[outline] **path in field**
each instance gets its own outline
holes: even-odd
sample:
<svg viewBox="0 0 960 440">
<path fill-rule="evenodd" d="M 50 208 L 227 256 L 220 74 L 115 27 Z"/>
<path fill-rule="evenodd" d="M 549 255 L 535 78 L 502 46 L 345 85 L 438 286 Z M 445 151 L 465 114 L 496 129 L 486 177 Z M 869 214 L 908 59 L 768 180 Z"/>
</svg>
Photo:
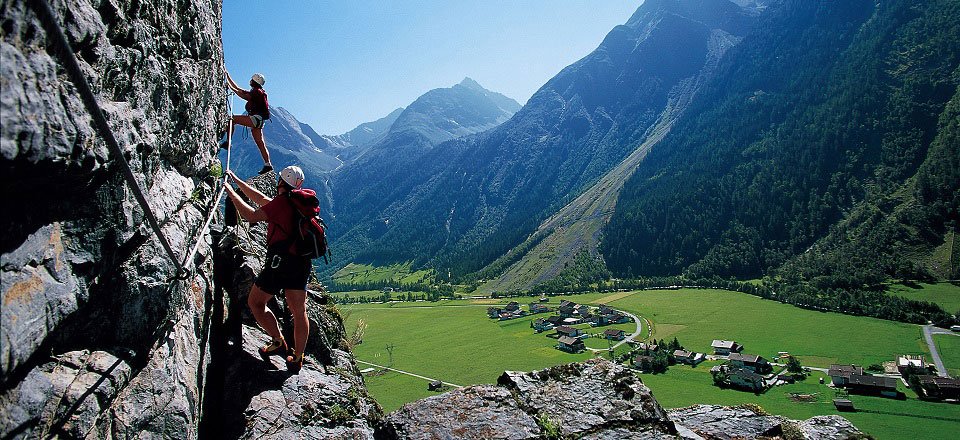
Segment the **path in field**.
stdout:
<svg viewBox="0 0 960 440">
<path fill-rule="evenodd" d="M 932 325 L 926 325 L 922 327 L 923 329 L 923 334 L 938 372 L 938 375 L 942 377 L 949 377 L 947 370 L 942 361 L 932 337 L 933 334 L 947 334 L 956 336 L 960 336 L 960 335 L 949 330 L 939 328 Z"/>
<path fill-rule="evenodd" d="M 636 331 L 632 334 L 626 337 L 618 343 L 612 346 L 612 348 L 616 348 L 630 341 L 639 336 L 642 331 L 641 317 L 625 311 L 619 310 L 622 313 L 626 315 L 631 317 L 637 325 Z M 587 349 L 591 351 L 598 352 L 605 351 L 608 349 L 597 349 L 588 347 Z M 648 325 L 649 327 L 649 321 L 647 321 Z"/>
<path fill-rule="evenodd" d="M 432 382 L 438 379 L 430 378 L 413 373 L 384 366 L 356 359 L 356 362 L 374 367 L 388 370 L 411 376 L 422 379 Z M 462 388 L 463 386 L 447 382 L 441 381 L 441 383 L 454 387 L 458 388 Z"/>
</svg>

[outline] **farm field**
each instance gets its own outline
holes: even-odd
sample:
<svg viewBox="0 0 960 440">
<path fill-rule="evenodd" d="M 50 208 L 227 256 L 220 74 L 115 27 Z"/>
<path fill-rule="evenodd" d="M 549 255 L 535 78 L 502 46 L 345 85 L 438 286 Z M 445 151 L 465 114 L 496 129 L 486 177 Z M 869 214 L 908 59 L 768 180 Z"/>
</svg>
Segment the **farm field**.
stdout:
<svg viewBox="0 0 960 440">
<path fill-rule="evenodd" d="M 960 377 L 960 335 L 954 335 L 934 334 L 933 339 L 942 360 L 950 375 L 954 377 Z"/>
<path fill-rule="evenodd" d="M 712 339 L 734 339 L 746 346 L 744 351 L 770 358 L 781 350 L 797 355 L 806 366 L 825 367 L 834 362 L 866 365 L 891 360 L 898 354 L 927 354 L 919 326 L 868 318 L 806 310 L 736 292 L 713 290 L 682 289 L 611 293 L 598 293 L 551 297 L 548 305 L 555 308 L 561 299 L 590 304 L 604 303 L 652 321 L 654 339 L 670 341 L 675 335 L 688 350 L 708 351 Z M 499 322 L 486 317 L 486 306 L 508 303 L 510 298 L 429 302 L 341 305 L 349 333 L 362 318 L 367 325 L 363 343 L 354 348 L 358 359 L 386 366 L 390 359 L 385 346 L 393 344 L 393 368 L 461 385 L 493 383 L 504 370 L 530 371 L 553 365 L 584 360 L 596 354 L 589 352 L 573 355 L 554 349 L 555 340 L 533 332 L 529 322 L 545 314 Z M 836 413 L 830 402 L 834 390 L 818 384 L 816 375 L 803 383 L 775 388 L 760 396 L 714 387 L 706 363 L 694 368 L 673 365 L 665 375 L 642 375 L 664 407 L 679 407 L 699 402 L 732 405 L 751 402 L 759 404 L 770 412 L 796 418 Z M 933 438 L 949 429 L 960 429 L 959 407 L 918 401 L 909 389 L 907 402 L 853 395 L 854 404 L 874 412 L 859 412 L 849 417 L 858 426 L 879 438 L 896 438 L 895 431 L 914 427 L 919 420 L 932 429 L 913 438 Z M 389 413 L 407 402 L 432 395 L 425 380 L 392 372 L 365 378 L 372 394 Z M 789 392 L 819 394 L 815 403 L 796 402 L 789 399 Z M 586 340 L 588 347 L 606 349 L 607 343 L 598 337 Z M 515 300 L 525 305 L 536 298 L 520 298 Z M 617 325 L 631 334 L 636 327 Z M 598 327 L 587 331 L 600 332 L 609 327 Z M 922 419 L 917 415 L 929 415 L 933 419 Z M 627 351 L 624 345 L 616 354 Z"/>
<path fill-rule="evenodd" d="M 837 395 L 833 388 L 819 384 L 819 378 L 825 375 L 816 371 L 803 382 L 775 387 L 760 395 L 713 386 L 709 370 L 710 366 L 706 363 L 693 368 L 686 366 L 671 366 L 667 373 L 658 375 L 644 374 L 640 376 L 644 383 L 650 388 L 661 405 L 668 408 L 682 407 L 700 403 L 706 404 L 737 405 L 748 403 L 758 404 L 768 412 L 796 419 L 805 419 L 816 415 L 841 414 L 861 429 L 879 439 L 900 439 L 909 431 L 909 437 L 914 440 L 951 438 L 949 433 L 960 429 L 960 411 L 957 404 L 925 402 L 916 399 L 916 395 L 901 384 L 898 388 L 909 397 L 902 401 L 870 396 L 850 395 L 845 397 L 853 402 L 858 411 L 853 413 L 839 413 L 833 407 L 832 400 Z M 798 396 L 796 401 L 791 392 Z"/>
<path fill-rule="evenodd" d="M 954 284 L 950 282 L 942 282 L 934 284 L 922 283 L 908 286 L 901 284 L 896 284 L 891 286 L 888 292 L 889 294 L 903 297 L 909 299 L 920 301 L 927 301 L 935 303 L 939 305 L 947 312 L 953 314 L 960 310 L 960 286 Z"/>
<path fill-rule="evenodd" d="M 342 283 L 372 283 L 384 281 L 394 281 L 402 283 L 409 283 L 422 282 L 426 279 L 432 276 L 432 271 L 424 270 L 415 271 L 411 269 L 412 263 L 397 264 L 379 267 L 351 263 L 337 271 L 332 277 L 335 282 Z"/>
<path fill-rule="evenodd" d="M 928 354 L 919 326 L 871 318 L 807 310 L 741 293 L 717 290 L 680 289 L 643 291 L 612 302 L 610 306 L 643 315 L 654 323 L 654 338 L 669 340 L 676 336 L 687 349 L 708 353 L 712 339 L 734 340 L 744 346 L 744 353 L 755 354 L 771 359 L 780 351 L 787 351 L 798 357 L 805 366 L 828 367 L 832 363 L 856 363 L 864 366 L 894 359 L 897 354 Z"/>
</svg>

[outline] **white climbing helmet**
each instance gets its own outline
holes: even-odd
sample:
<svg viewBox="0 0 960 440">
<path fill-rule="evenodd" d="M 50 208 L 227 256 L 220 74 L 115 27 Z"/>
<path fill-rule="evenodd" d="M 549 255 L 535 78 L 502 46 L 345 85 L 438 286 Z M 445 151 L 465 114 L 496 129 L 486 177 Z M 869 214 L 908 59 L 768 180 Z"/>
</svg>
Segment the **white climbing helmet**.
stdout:
<svg viewBox="0 0 960 440">
<path fill-rule="evenodd" d="M 265 78 L 262 74 L 258 73 L 252 74 L 251 81 L 255 82 L 261 86 L 259 87 L 263 87 L 265 83 Z"/>
<path fill-rule="evenodd" d="M 293 188 L 298 189 L 302 186 L 304 179 L 304 174 L 300 167 L 292 165 L 283 169 L 280 174 L 281 179 L 286 183 Z"/>
</svg>

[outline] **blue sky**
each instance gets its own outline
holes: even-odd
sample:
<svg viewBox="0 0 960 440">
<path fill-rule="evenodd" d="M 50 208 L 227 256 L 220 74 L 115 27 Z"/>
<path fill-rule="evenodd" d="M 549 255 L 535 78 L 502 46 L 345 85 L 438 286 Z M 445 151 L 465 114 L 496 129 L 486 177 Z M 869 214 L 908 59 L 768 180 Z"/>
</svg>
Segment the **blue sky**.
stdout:
<svg viewBox="0 0 960 440">
<path fill-rule="evenodd" d="M 245 86 L 253 72 L 263 72 L 271 105 L 284 107 L 322 134 L 339 134 L 407 105 L 429 89 L 452 86 L 469 76 L 487 88 L 504 94 L 523 103 L 541 86 L 563 68 L 591 52 L 614 26 L 625 23 L 642 1 L 638 0 L 517 0 L 379 1 L 357 0 L 249 1 L 225 0 L 223 7 L 223 41 L 227 68 L 238 83 Z"/>
</svg>

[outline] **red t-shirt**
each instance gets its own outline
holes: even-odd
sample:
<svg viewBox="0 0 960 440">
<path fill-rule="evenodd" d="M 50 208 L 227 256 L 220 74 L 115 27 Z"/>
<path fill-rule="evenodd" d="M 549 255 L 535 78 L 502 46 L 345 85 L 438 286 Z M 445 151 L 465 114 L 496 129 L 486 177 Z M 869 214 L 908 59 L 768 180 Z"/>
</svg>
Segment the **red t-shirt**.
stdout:
<svg viewBox="0 0 960 440">
<path fill-rule="evenodd" d="M 279 195 L 260 208 L 267 216 L 268 220 L 267 247 L 270 248 L 276 243 L 285 241 L 291 236 L 294 220 L 294 210 L 290 201 L 286 200 L 286 196 Z"/>
<path fill-rule="evenodd" d="M 255 88 L 251 88 L 248 93 L 250 94 L 250 98 L 245 105 L 245 109 L 249 115 L 259 115 L 266 118 L 268 112 L 267 95 L 263 89 Z"/>
</svg>

